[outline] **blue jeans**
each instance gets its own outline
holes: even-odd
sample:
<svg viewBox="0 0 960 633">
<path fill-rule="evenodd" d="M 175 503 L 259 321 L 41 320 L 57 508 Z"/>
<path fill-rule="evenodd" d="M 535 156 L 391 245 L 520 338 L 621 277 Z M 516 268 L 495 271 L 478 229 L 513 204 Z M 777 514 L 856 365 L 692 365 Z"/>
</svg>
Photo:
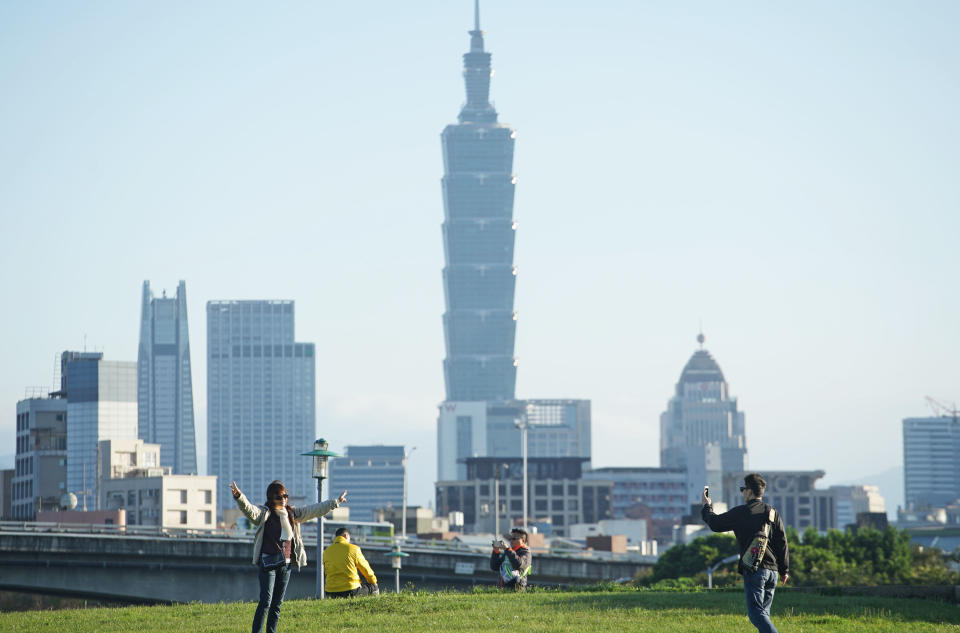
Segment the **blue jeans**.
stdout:
<svg viewBox="0 0 960 633">
<path fill-rule="evenodd" d="M 752 624 L 758 629 L 759 633 L 778 633 L 770 619 L 770 611 L 778 578 L 778 572 L 762 568 L 752 574 L 748 572 L 743 574 L 746 601 L 747 613 Z"/>
<path fill-rule="evenodd" d="M 290 565 L 285 565 L 276 569 L 266 570 L 260 565 L 258 574 L 260 589 L 260 597 L 253 621 L 252 633 L 261 633 L 265 614 L 266 614 L 266 633 L 276 633 L 278 625 L 280 610 L 291 574 Z"/>
</svg>

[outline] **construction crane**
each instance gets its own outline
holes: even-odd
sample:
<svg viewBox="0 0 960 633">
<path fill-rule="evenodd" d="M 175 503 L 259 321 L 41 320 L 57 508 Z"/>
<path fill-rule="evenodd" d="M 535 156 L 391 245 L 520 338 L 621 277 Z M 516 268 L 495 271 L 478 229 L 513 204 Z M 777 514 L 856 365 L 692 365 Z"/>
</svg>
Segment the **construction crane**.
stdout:
<svg viewBox="0 0 960 633">
<path fill-rule="evenodd" d="M 930 407 L 936 417 L 945 417 L 952 418 L 953 422 L 957 422 L 960 415 L 960 410 L 958 410 L 954 402 L 951 407 L 929 396 L 925 396 L 929 407 Z"/>
</svg>

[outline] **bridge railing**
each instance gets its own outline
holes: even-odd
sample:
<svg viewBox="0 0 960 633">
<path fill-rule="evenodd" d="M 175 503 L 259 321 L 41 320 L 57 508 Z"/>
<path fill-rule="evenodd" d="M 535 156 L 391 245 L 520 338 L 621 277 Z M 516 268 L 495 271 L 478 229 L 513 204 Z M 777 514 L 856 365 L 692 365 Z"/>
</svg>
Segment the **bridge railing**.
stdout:
<svg viewBox="0 0 960 633">
<path fill-rule="evenodd" d="M 220 528 L 212 529 L 175 528 L 157 526 L 143 526 L 44 522 L 0 521 L 0 532 L 36 533 L 86 534 L 119 537 L 213 539 L 239 541 L 253 541 L 253 531 Z M 404 551 L 411 553 L 421 552 L 428 553 L 475 553 L 489 555 L 491 549 L 454 540 L 422 539 L 411 535 L 402 545 Z M 573 559 L 652 563 L 658 559 L 654 556 L 642 556 L 635 553 L 622 554 L 591 550 L 563 550 L 533 549 L 534 554 Z M 394 544 L 394 538 L 381 536 L 358 535 L 354 542 L 363 546 L 388 549 Z M 316 534 L 304 534 L 304 545 L 309 548 L 316 548 Z M 325 544 L 332 542 L 332 534 L 325 536 Z"/>
</svg>

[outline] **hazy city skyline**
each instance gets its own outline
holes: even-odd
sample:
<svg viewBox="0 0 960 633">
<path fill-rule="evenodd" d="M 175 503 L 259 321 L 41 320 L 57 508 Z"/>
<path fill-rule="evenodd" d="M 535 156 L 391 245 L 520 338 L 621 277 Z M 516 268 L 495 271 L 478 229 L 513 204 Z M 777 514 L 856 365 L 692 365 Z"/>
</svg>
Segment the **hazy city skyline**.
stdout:
<svg viewBox="0 0 960 633">
<path fill-rule="evenodd" d="M 518 131 L 517 172 L 517 395 L 592 399 L 594 466 L 655 466 L 658 462 L 659 415 L 693 349 L 700 322 L 748 421 L 749 464 L 758 469 L 824 469 L 827 484 L 863 479 L 902 464 L 901 419 L 929 415 L 923 396 L 957 401 L 960 298 L 952 290 L 960 264 L 957 168 L 960 46 L 953 33 L 960 11 L 955 3 L 775 6 L 606 2 L 595 6 L 490 0 L 480 7 L 487 48 L 494 53 L 496 103 Z M 410 463 L 410 503 L 428 503 L 436 470 L 436 406 L 443 398 L 443 312 L 439 135 L 463 101 L 461 61 L 473 22 L 472 3 L 433 2 L 411 7 L 382 1 L 363 5 L 265 7 L 249 3 L 170 6 L 79 3 L 0 6 L 0 79 L 11 97 L 0 103 L 0 226 L 7 239 L 1 254 L 5 362 L 0 367 L 0 432 L 13 439 L 16 403 L 32 385 L 52 385 L 56 360 L 63 350 L 101 349 L 110 360 L 136 361 L 142 280 L 172 292 L 179 278 L 189 283 L 188 313 L 194 315 L 192 354 L 199 455 L 206 455 L 206 336 L 195 320 L 211 298 L 296 300 L 298 339 L 317 342 L 317 426 L 334 449 L 373 442 L 419 446 Z M 891 510 L 903 492 L 880 488 Z"/>
</svg>

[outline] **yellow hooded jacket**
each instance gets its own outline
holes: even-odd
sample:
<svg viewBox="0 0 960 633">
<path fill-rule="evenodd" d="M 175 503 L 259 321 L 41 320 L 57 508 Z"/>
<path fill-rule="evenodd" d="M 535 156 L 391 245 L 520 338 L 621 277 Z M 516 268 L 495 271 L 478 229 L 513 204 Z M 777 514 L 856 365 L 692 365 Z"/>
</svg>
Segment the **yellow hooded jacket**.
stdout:
<svg viewBox="0 0 960 633">
<path fill-rule="evenodd" d="M 377 579 L 359 547 L 346 541 L 345 537 L 337 536 L 331 545 L 326 548 L 323 553 L 323 562 L 325 569 L 325 590 L 331 592 L 341 592 L 350 591 L 359 587 L 361 583 L 358 572 L 362 573 L 368 583 L 377 584 Z"/>
</svg>

